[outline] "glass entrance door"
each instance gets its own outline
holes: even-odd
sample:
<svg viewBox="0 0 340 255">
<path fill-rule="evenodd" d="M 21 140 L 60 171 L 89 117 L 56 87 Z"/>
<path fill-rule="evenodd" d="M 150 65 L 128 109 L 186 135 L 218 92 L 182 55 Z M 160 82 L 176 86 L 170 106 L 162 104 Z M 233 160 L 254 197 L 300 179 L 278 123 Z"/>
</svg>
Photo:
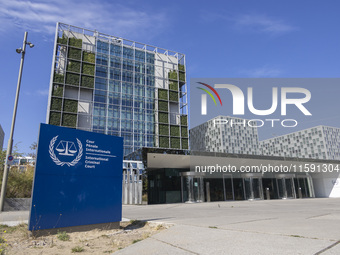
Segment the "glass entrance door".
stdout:
<svg viewBox="0 0 340 255">
<path fill-rule="evenodd" d="M 233 181 L 232 175 L 228 175 L 223 175 L 223 180 L 224 196 L 224 200 L 226 201 L 231 200 L 235 200 L 234 190 Z"/>
<path fill-rule="evenodd" d="M 278 197 L 282 199 L 287 199 L 296 198 L 293 175 L 278 175 L 276 180 L 278 193 Z"/>
<path fill-rule="evenodd" d="M 263 198 L 262 177 L 251 176 L 247 176 L 243 178 L 244 195 L 245 199 L 250 200 L 259 199 L 263 199 Z"/>
<path fill-rule="evenodd" d="M 297 176 L 294 181 L 295 181 L 295 188 L 297 193 L 297 197 L 300 198 L 310 198 L 314 197 L 314 191 L 312 181 L 310 176 Z"/>
<path fill-rule="evenodd" d="M 182 202 L 192 203 L 197 202 L 204 202 L 204 184 L 203 177 L 202 173 L 190 172 L 182 172 L 181 175 L 182 196 Z"/>
</svg>

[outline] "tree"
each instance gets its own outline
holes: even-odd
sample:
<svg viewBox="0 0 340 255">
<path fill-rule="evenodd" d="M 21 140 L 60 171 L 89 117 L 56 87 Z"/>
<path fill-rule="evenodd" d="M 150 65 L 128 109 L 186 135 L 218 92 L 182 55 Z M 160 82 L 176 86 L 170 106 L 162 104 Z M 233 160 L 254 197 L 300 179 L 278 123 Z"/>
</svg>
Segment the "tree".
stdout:
<svg viewBox="0 0 340 255">
<path fill-rule="evenodd" d="M 36 159 L 37 147 L 37 142 L 33 142 L 30 146 L 29 148 L 30 148 L 32 152 L 27 154 L 29 156 L 33 158 L 34 159 Z"/>
</svg>

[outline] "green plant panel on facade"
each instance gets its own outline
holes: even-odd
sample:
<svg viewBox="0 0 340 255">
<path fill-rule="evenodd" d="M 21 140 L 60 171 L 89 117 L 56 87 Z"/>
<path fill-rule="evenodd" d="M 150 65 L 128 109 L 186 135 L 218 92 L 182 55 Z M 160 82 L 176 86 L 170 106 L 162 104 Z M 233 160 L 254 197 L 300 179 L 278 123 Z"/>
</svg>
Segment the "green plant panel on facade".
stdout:
<svg viewBox="0 0 340 255">
<path fill-rule="evenodd" d="M 63 95 L 63 87 L 62 85 L 54 84 L 53 83 L 53 88 L 52 95 L 58 97 L 62 97 Z"/>
<path fill-rule="evenodd" d="M 184 72 L 185 70 L 185 69 L 184 65 L 180 64 L 178 64 L 178 68 L 179 70 Z"/>
<path fill-rule="evenodd" d="M 173 80 L 177 80 L 177 76 L 178 78 L 177 73 L 174 69 L 173 71 L 170 71 L 168 75 L 168 78 Z"/>
<path fill-rule="evenodd" d="M 54 73 L 54 76 L 53 81 L 57 83 L 64 83 L 64 75 L 62 74 Z"/>
<path fill-rule="evenodd" d="M 169 148 L 169 137 L 159 137 L 159 147 L 164 148 Z"/>
<path fill-rule="evenodd" d="M 79 48 L 82 48 L 82 39 L 73 38 L 69 38 L 69 45 L 72 46 Z"/>
<path fill-rule="evenodd" d="M 172 91 L 170 91 L 169 94 L 169 100 L 172 101 L 178 102 L 178 92 Z"/>
<path fill-rule="evenodd" d="M 51 110 L 60 111 L 61 111 L 62 105 L 62 100 L 63 99 L 59 98 L 52 97 L 51 102 Z"/>
<path fill-rule="evenodd" d="M 81 85 L 82 87 L 93 88 L 94 86 L 94 77 L 84 76 L 82 74 L 81 81 Z"/>
<path fill-rule="evenodd" d="M 70 127 L 74 127 L 75 129 L 77 120 L 77 115 L 73 114 L 64 113 L 63 115 L 62 122 L 62 126 Z"/>
<path fill-rule="evenodd" d="M 95 54 L 90 52 L 83 51 L 83 61 L 91 63 L 95 63 Z"/>
<path fill-rule="evenodd" d="M 182 126 L 181 129 L 181 136 L 184 137 L 188 137 L 188 131 L 187 127 Z"/>
<path fill-rule="evenodd" d="M 180 130 L 179 126 L 175 126 L 171 125 L 170 128 L 170 135 L 173 136 L 180 136 Z"/>
<path fill-rule="evenodd" d="M 70 112 L 77 113 L 78 109 L 78 101 L 74 100 L 70 100 L 66 99 L 64 101 L 63 107 L 63 111 L 68 112 Z"/>
<path fill-rule="evenodd" d="M 182 149 L 189 149 L 188 143 L 188 139 L 184 139 L 186 138 L 182 139 Z"/>
<path fill-rule="evenodd" d="M 177 81 L 171 81 L 169 84 L 169 89 L 172 90 L 178 91 L 178 86 L 179 88 L 178 83 Z"/>
<path fill-rule="evenodd" d="M 187 116 L 188 115 L 181 115 L 181 125 L 183 126 L 187 126 L 188 125 Z"/>
<path fill-rule="evenodd" d="M 83 52 L 79 49 L 71 48 L 69 48 L 68 53 L 68 58 L 76 60 L 81 60 L 81 52 Z"/>
<path fill-rule="evenodd" d="M 76 61 L 74 61 L 70 60 L 69 62 L 68 60 L 67 71 L 69 71 L 79 73 L 80 73 L 80 62 Z"/>
<path fill-rule="evenodd" d="M 158 98 L 164 100 L 168 100 L 168 91 L 164 89 L 158 89 Z"/>
<path fill-rule="evenodd" d="M 55 125 L 60 126 L 61 114 L 62 113 L 55 112 L 51 112 L 50 115 L 49 124 L 51 125 Z"/>
<path fill-rule="evenodd" d="M 69 84 L 78 86 L 79 84 L 80 75 L 77 74 L 67 73 L 66 78 L 66 84 Z"/>
<path fill-rule="evenodd" d="M 168 113 L 165 113 L 159 112 L 159 116 L 158 114 L 159 118 L 159 123 L 168 123 Z"/>
<path fill-rule="evenodd" d="M 168 136 L 169 134 L 169 127 L 168 125 L 160 124 L 159 125 L 159 133 L 160 135 L 164 135 Z"/>
<path fill-rule="evenodd" d="M 170 146 L 171 148 L 175 148 L 179 149 L 180 147 L 180 138 L 177 138 L 171 137 L 170 140 L 171 145 Z"/>
<path fill-rule="evenodd" d="M 185 81 L 185 73 L 181 73 L 180 71 L 179 76 L 179 80 L 181 81 Z"/>
<path fill-rule="evenodd" d="M 61 44 L 67 45 L 67 41 L 68 39 L 67 36 L 66 38 L 64 34 L 62 37 L 58 37 L 57 41 L 60 45 Z"/>
<path fill-rule="evenodd" d="M 158 101 L 158 109 L 159 111 L 163 111 L 168 112 L 168 102 L 166 101 Z"/>
<path fill-rule="evenodd" d="M 82 73 L 85 74 L 94 76 L 95 70 L 95 65 L 86 63 L 83 63 L 82 66 Z"/>
</svg>

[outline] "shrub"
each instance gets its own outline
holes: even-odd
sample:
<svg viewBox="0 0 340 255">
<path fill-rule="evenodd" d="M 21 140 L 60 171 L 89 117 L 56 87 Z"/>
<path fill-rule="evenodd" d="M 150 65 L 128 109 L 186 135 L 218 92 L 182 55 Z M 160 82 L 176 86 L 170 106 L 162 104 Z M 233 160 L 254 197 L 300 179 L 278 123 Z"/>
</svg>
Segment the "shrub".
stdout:
<svg viewBox="0 0 340 255">
<path fill-rule="evenodd" d="M 170 135 L 173 136 L 180 136 L 180 131 L 179 126 L 175 126 L 171 125 L 170 128 Z"/>
<path fill-rule="evenodd" d="M 53 87 L 52 95 L 54 96 L 61 97 L 63 96 L 63 87 L 62 85 L 54 84 Z"/>
<path fill-rule="evenodd" d="M 67 71 L 70 71 L 79 73 L 80 71 L 80 62 L 76 61 L 74 61 L 70 60 L 69 62 L 68 60 Z"/>
<path fill-rule="evenodd" d="M 61 232 L 58 231 L 57 236 L 58 239 L 62 241 L 69 241 L 70 239 L 70 237 L 65 231 Z"/>
<path fill-rule="evenodd" d="M 185 70 L 185 69 L 184 65 L 180 64 L 178 64 L 178 68 L 179 70 L 184 72 Z"/>
<path fill-rule="evenodd" d="M 62 122 L 62 126 L 70 127 L 74 127 L 75 129 L 77 120 L 77 115 L 73 114 L 64 113 L 63 115 Z"/>
<path fill-rule="evenodd" d="M 68 58 L 76 60 L 81 60 L 81 51 L 80 49 L 70 48 L 69 47 L 68 54 Z"/>
<path fill-rule="evenodd" d="M 184 137 L 188 137 L 188 132 L 187 127 L 182 126 L 181 129 L 181 136 Z"/>
<path fill-rule="evenodd" d="M 185 81 L 185 73 L 181 73 L 180 71 L 179 76 L 179 80 L 181 81 Z"/>
<path fill-rule="evenodd" d="M 63 110 L 66 112 L 70 112 L 77 113 L 78 109 L 78 102 L 75 100 L 71 100 L 65 99 L 64 101 Z"/>
<path fill-rule="evenodd" d="M 51 102 L 51 110 L 60 111 L 61 111 L 62 103 L 62 99 L 60 98 L 56 98 L 52 97 Z"/>
<path fill-rule="evenodd" d="M 95 65 L 86 63 L 83 63 L 82 68 L 82 73 L 85 74 L 94 76 L 95 69 Z"/>
<path fill-rule="evenodd" d="M 61 113 L 56 112 L 52 112 L 51 111 L 50 116 L 49 124 L 52 125 L 60 126 Z"/>
<path fill-rule="evenodd" d="M 67 41 L 68 39 L 63 33 L 63 36 L 62 37 L 58 37 L 57 41 L 60 45 L 61 44 L 67 45 Z"/>
<path fill-rule="evenodd" d="M 168 113 L 165 113 L 159 112 L 159 123 L 168 123 Z"/>
<path fill-rule="evenodd" d="M 69 38 L 69 45 L 72 46 L 80 48 L 82 48 L 82 39 L 73 38 Z"/>
<path fill-rule="evenodd" d="M 80 75 L 77 74 L 67 73 L 66 78 L 66 84 L 69 84 L 78 86 L 79 84 Z"/>
<path fill-rule="evenodd" d="M 57 83 L 64 83 L 64 75 L 62 74 L 54 73 L 54 77 L 53 81 Z"/>
<path fill-rule="evenodd" d="M 81 85 L 82 87 L 93 88 L 94 86 L 94 79 L 93 77 L 85 76 L 82 75 L 81 80 Z"/>
<path fill-rule="evenodd" d="M 181 125 L 183 126 L 187 126 L 188 125 L 187 120 L 187 115 L 181 115 Z"/>
<path fill-rule="evenodd" d="M 159 124 L 159 134 L 162 135 L 167 135 L 168 137 L 169 133 L 169 126 L 167 126 L 169 125 Z"/>
<path fill-rule="evenodd" d="M 179 150 L 180 146 L 180 138 L 177 138 L 171 137 L 170 142 L 171 140 L 171 148 L 178 148 Z"/>
<path fill-rule="evenodd" d="M 173 101 L 178 102 L 178 92 L 172 91 L 170 91 L 169 98 L 170 101 Z"/>
<path fill-rule="evenodd" d="M 83 61 L 91 63 L 95 63 L 95 54 L 93 53 L 88 52 L 84 51 L 83 52 Z"/>
<path fill-rule="evenodd" d="M 169 138 L 167 137 L 159 137 L 159 147 L 164 148 L 169 148 Z"/>
<path fill-rule="evenodd" d="M 177 73 L 174 69 L 173 71 L 170 71 L 168 75 L 169 80 L 170 79 L 177 80 Z"/>
<path fill-rule="evenodd" d="M 188 149 L 189 148 L 188 145 L 188 139 L 187 138 L 183 138 L 182 141 L 182 149 Z"/>
<path fill-rule="evenodd" d="M 166 101 L 158 101 L 158 109 L 159 111 L 163 111 L 168 112 L 168 102 Z"/>
<path fill-rule="evenodd" d="M 17 167 L 11 167 L 11 169 L 9 172 L 8 180 L 7 185 L 7 190 L 6 194 L 8 198 L 30 198 L 31 196 L 33 180 L 34 172 L 34 167 L 32 166 L 27 166 L 27 170 L 23 172 Z"/>
<path fill-rule="evenodd" d="M 176 81 L 171 81 L 169 84 L 169 89 L 172 90 L 178 91 L 178 82 Z"/>
<path fill-rule="evenodd" d="M 158 98 L 164 100 L 168 100 L 168 91 L 164 89 L 158 89 Z"/>
</svg>

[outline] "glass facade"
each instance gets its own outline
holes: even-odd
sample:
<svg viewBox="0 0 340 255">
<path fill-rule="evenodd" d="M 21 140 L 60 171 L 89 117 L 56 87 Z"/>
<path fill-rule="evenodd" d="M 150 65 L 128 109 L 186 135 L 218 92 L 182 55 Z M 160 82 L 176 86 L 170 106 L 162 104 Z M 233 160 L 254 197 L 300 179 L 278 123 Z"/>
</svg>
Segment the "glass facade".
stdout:
<svg viewBox="0 0 340 255">
<path fill-rule="evenodd" d="M 47 122 L 50 124 L 74 128 L 124 137 L 124 156 L 140 148 L 145 147 L 188 149 L 187 112 L 187 90 L 185 74 L 185 55 L 170 51 L 120 38 L 64 24 L 58 23 L 57 29 L 50 89 L 50 97 L 48 109 Z"/>
</svg>

